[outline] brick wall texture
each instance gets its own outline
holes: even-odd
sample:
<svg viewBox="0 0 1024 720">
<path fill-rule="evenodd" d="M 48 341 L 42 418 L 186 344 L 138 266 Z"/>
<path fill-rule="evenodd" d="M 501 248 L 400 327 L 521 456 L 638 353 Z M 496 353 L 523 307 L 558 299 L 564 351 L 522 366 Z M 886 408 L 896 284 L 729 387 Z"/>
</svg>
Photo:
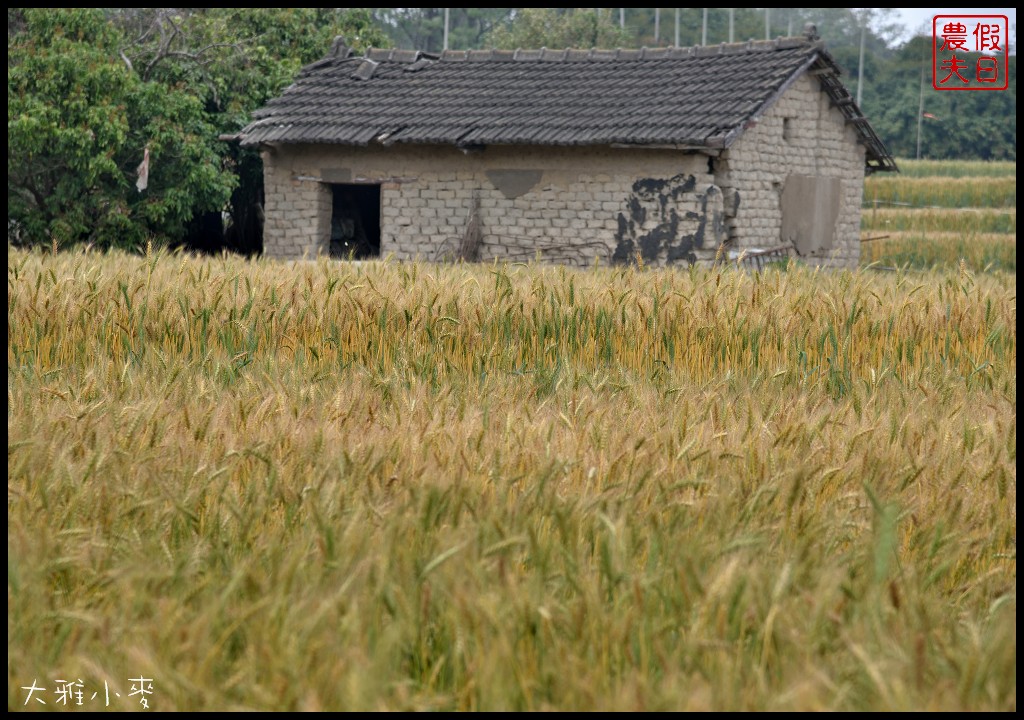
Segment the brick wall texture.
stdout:
<svg viewBox="0 0 1024 720">
<path fill-rule="evenodd" d="M 724 241 L 733 249 L 774 247 L 784 242 L 782 191 L 790 175 L 839 179 L 839 212 L 825 247 L 805 260 L 828 267 L 855 267 L 859 259 L 859 226 L 865 150 L 812 76 L 800 77 L 730 148 L 716 157 L 682 150 L 567 147 L 491 147 L 469 152 L 442 146 L 363 147 L 283 145 L 263 149 L 265 180 L 264 253 L 280 259 L 314 258 L 328 252 L 332 206 L 331 182 L 380 184 L 381 255 L 401 260 L 441 261 L 455 257 L 470 227 L 478 228 L 478 259 L 544 260 L 578 266 L 632 261 L 639 255 L 648 265 L 711 261 Z"/>
</svg>

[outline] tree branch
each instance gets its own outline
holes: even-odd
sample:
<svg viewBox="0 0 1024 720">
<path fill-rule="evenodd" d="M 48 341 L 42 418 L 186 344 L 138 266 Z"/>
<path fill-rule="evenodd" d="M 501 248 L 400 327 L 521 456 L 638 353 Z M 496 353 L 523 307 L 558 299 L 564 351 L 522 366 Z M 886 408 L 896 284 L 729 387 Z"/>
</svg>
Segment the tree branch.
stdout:
<svg viewBox="0 0 1024 720">
<path fill-rule="evenodd" d="M 212 42 L 194 51 L 180 50 L 172 50 L 173 45 L 180 39 L 181 45 L 187 46 L 188 38 L 175 18 L 170 13 L 162 12 L 156 17 L 155 24 L 160 33 L 160 41 L 153 57 L 146 65 L 142 75 L 143 81 L 148 81 L 156 68 L 160 63 L 169 58 L 178 58 L 190 61 L 200 66 L 207 64 L 213 60 L 204 60 L 203 56 L 213 50 L 227 48 L 232 49 L 239 53 L 243 52 L 245 43 L 251 42 L 257 38 L 251 38 L 237 42 Z"/>
</svg>

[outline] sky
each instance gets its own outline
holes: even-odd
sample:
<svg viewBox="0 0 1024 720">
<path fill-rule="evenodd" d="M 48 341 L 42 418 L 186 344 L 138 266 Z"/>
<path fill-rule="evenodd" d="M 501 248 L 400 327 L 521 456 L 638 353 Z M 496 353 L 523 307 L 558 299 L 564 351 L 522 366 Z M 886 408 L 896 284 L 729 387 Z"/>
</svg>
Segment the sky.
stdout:
<svg viewBox="0 0 1024 720">
<path fill-rule="evenodd" d="M 939 14 L 972 14 L 1007 15 L 1009 22 L 1010 34 L 1014 48 L 1016 47 L 1016 8 L 896 8 L 897 12 L 907 29 L 900 39 L 905 41 L 920 31 L 930 34 L 932 17 Z"/>
</svg>

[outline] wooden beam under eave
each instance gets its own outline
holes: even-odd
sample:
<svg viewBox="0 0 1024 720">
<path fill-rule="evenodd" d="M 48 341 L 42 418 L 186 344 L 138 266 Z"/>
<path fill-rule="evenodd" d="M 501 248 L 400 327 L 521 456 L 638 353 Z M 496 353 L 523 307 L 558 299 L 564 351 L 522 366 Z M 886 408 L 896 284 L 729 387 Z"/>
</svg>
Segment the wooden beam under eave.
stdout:
<svg viewBox="0 0 1024 720">
<path fill-rule="evenodd" d="M 678 144 L 641 144 L 619 143 L 612 143 L 610 147 L 616 149 L 664 150 L 668 150 L 684 152 L 697 152 L 717 157 L 720 153 L 720 150 L 702 146 Z"/>
</svg>

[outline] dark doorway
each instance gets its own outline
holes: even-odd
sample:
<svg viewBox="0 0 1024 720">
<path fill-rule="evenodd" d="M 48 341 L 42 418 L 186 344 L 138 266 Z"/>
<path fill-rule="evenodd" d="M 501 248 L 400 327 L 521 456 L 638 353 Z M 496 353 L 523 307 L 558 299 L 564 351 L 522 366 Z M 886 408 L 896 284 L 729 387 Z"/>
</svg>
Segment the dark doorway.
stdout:
<svg viewBox="0 0 1024 720">
<path fill-rule="evenodd" d="M 345 259 L 360 259 L 380 256 L 380 222 L 381 200 L 380 185 L 362 184 L 339 184 L 332 186 L 333 199 L 330 244 L 330 257 Z"/>
</svg>

